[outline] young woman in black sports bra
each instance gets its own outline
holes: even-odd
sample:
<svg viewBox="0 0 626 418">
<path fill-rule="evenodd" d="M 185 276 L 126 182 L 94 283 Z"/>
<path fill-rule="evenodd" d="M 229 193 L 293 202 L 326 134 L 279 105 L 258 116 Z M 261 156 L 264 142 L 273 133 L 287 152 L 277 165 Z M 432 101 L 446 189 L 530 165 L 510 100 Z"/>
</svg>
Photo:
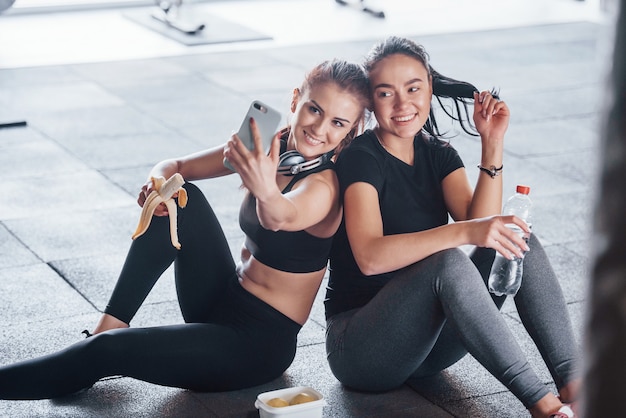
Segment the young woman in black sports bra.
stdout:
<svg viewBox="0 0 626 418">
<path fill-rule="evenodd" d="M 195 185 L 186 182 L 188 205 L 178 210 L 178 235 L 182 246 L 179 251 L 171 245 L 167 212 L 164 205 L 158 208 L 147 232 L 133 241 L 112 296 L 99 323 L 87 338 L 57 353 L 0 368 L 0 399 L 38 399 L 59 397 L 87 388 L 105 376 L 122 375 L 162 385 L 201 391 L 235 390 L 264 383 L 280 376 L 291 363 L 295 355 L 297 334 L 307 319 L 325 271 L 332 238 L 341 221 L 338 184 L 330 157 L 332 151 L 342 147 L 360 131 L 369 97 L 367 80 L 361 66 L 343 61 L 336 60 L 320 64 L 307 75 L 301 87 L 293 90 L 291 124 L 274 138 L 268 155 L 264 154 L 256 125 L 251 121 L 257 151 L 249 151 L 235 134 L 225 145 L 181 158 L 162 161 L 151 170 L 149 177 L 169 177 L 178 172 L 188 181 L 224 176 L 233 173 L 222 164 L 225 157 L 234 167 L 247 191 L 240 215 L 240 224 L 246 236 L 238 265 L 233 259 L 222 229 L 205 197 Z M 160 276 L 173 262 L 175 266 L 176 288 L 185 324 L 145 328 L 129 328 L 131 320 Z M 139 194 L 138 202 L 141 207 L 154 186 L 149 180 Z M 279 167 L 280 160 L 289 162 L 297 150 L 296 167 Z M 281 148 L 292 153 L 281 159 Z"/>
</svg>

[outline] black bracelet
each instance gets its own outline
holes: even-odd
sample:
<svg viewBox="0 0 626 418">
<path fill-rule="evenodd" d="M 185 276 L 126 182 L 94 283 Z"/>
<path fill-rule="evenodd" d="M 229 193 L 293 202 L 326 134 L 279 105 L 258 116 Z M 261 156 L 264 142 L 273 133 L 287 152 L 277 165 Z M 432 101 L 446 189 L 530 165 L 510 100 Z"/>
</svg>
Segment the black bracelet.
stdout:
<svg viewBox="0 0 626 418">
<path fill-rule="evenodd" d="M 503 169 L 503 165 L 498 168 L 497 168 L 493 165 L 492 165 L 488 168 L 478 165 L 477 167 L 482 171 L 489 175 L 492 179 L 493 178 L 500 175 Z"/>
</svg>

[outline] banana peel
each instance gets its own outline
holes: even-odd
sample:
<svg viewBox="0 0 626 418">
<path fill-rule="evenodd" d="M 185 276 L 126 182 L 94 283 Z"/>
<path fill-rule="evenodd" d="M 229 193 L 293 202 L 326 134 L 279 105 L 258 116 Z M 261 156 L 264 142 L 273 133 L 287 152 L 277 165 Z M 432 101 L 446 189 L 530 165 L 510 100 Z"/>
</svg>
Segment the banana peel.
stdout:
<svg viewBox="0 0 626 418">
<path fill-rule="evenodd" d="M 177 212 L 176 203 L 173 197 L 174 194 L 178 193 L 178 204 L 182 209 L 186 206 L 188 199 L 186 190 L 182 187 L 185 182 L 181 174 L 176 173 L 167 180 L 163 177 L 150 177 L 155 189 L 149 194 L 144 203 L 137 228 L 132 237 L 133 240 L 145 233 L 150 224 L 156 208 L 162 203 L 166 205 L 168 212 L 170 224 L 170 235 L 172 244 L 175 248 L 180 249 L 181 245 L 178 239 L 177 226 Z"/>
</svg>

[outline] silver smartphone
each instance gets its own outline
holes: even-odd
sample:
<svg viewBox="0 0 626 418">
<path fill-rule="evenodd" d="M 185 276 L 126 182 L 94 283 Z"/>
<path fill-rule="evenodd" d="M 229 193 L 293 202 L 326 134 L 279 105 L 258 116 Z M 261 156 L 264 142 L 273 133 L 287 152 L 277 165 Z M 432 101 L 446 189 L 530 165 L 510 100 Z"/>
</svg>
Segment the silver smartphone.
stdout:
<svg viewBox="0 0 626 418">
<path fill-rule="evenodd" d="M 254 148 L 254 142 L 250 126 L 250 118 L 254 118 L 259 129 L 265 151 L 268 151 L 272 140 L 278 129 L 282 116 L 278 111 L 258 100 L 254 100 L 251 104 L 242 122 L 237 134 L 246 147 L 252 151 Z M 224 165 L 231 170 L 236 171 L 225 158 Z"/>
</svg>

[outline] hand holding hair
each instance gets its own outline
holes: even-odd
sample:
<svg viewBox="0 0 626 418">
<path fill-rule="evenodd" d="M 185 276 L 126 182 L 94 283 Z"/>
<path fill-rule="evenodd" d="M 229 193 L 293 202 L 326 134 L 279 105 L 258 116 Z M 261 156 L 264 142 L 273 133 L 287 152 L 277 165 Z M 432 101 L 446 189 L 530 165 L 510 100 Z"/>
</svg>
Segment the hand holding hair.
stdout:
<svg viewBox="0 0 626 418">
<path fill-rule="evenodd" d="M 505 102 L 497 99 L 489 92 L 484 91 L 480 93 L 474 92 L 474 107 L 473 120 L 477 131 L 483 139 L 502 140 L 509 124 L 510 112 L 508 107 Z"/>
</svg>

